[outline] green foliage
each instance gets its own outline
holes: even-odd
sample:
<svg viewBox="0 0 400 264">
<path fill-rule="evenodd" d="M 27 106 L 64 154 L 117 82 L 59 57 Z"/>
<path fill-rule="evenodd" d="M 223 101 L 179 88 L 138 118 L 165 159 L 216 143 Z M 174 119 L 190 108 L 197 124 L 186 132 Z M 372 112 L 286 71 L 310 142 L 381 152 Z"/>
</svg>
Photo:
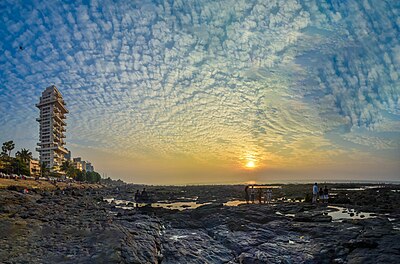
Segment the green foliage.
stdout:
<svg viewBox="0 0 400 264">
<path fill-rule="evenodd" d="M 32 159 L 32 154 L 29 150 L 29 149 L 22 148 L 21 151 L 17 151 L 16 153 L 16 157 L 17 157 L 24 162 L 27 163 Z"/>
<path fill-rule="evenodd" d="M 75 180 L 82 182 L 86 181 L 86 173 L 82 171 L 78 170 L 76 170 L 77 176 L 76 174 Z"/>
<path fill-rule="evenodd" d="M 2 153 L 1 153 L 3 156 L 6 155 L 9 157 L 11 156 L 11 151 L 14 149 L 15 145 L 13 141 L 11 140 L 12 141 L 7 141 L 3 143 L 2 149 Z"/>
<path fill-rule="evenodd" d="M 11 158 L 11 162 L 9 164 L 10 168 L 7 170 L 12 172 L 13 173 L 19 175 L 24 175 L 29 176 L 30 174 L 29 166 L 23 161 L 21 159 L 15 158 Z"/>
<path fill-rule="evenodd" d="M 2 155 L 1 159 L 0 160 L 0 171 L 9 174 L 25 175 L 29 177 L 30 173 L 29 165 L 25 162 L 18 158 L 9 157 L 8 155 Z"/>
<path fill-rule="evenodd" d="M 8 174 L 12 172 L 10 164 L 11 160 L 7 155 L 5 156 L 2 155 L 0 159 L 0 172 L 6 173 Z"/>
<path fill-rule="evenodd" d="M 50 172 L 50 170 L 46 165 L 46 164 L 42 162 L 40 165 L 41 169 L 41 176 L 44 177 L 48 177 Z"/>
<path fill-rule="evenodd" d="M 101 178 L 101 176 L 99 173 L 95 172 L 89 172 L 79 171 L 79 169 L 77 175 L 75 179 L 82 182 L 85 181 L 89 183 L 96 183 L 100 182 Z"/>
<path fill-rule="evenodd" d="M 21 150 L 16 152 L 16 158 L 11 158 L 11 152 L 15 147 L 15 143 L 11 140 L 3 143 L 2 150 L 0 157 L 0 171 L 10 174 L 12 173 L 20 175 L 30 175 L 29 162 L 32 158 L 32 152 L 29 151 L 29 149 L 22 148 Z M 60 170 L 65 172 L 67 177 L 73 178 L 78 181 L 84 182 L 95 183 L 100 182 L 101 178 L 100 174 L 96 172 L 89 172 L 81 171 L 75 168 L 71 162 L 68 160 L 61 165 Z M 50 176 L 55 177 L 61 176 L 55 172 L 51 172 L 50 168 L 47 167 L 45 163 L 40 163 L 41 171 L 41 177 L 48 177 Z"/>
<path fill-rule="evenodd" d="M 88 172 L 86 173 L 87 181 L 91 183 L 96 183 L 100 182 L 101 178 L 101 175 L 99 173 L 95 172 Z"/>
<path fill-rule="evenodd" d="M 64 161 L 60 168 L 60 170 L 65 172 L 67 177 L 74 178 L 76 178 L 78 170 L 74 167 L 73 167 L 72 163 L 68 160 L 67 160 L 65 161 Z"/>
</svg>

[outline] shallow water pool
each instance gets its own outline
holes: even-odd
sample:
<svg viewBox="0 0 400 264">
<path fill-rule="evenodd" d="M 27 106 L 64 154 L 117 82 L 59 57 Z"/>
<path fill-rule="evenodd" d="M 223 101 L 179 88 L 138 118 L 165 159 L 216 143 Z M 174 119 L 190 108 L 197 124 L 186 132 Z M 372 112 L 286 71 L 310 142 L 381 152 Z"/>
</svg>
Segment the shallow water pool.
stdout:
<svg viewBox="0 0 400 264">
<path fill-rule="evenodd" d="M 144 203 L 137 203 L 133 201 L 124 200 L 120 200 L 113 198 L 106 198 L 103 200 L 109 202 L 107 203 L 112 203 L 116 205 L 116 208 L 119 208 L 127 210 L 131 210 L 135 208 L 136 207 L 141 207 L 149 205 L 150 206 L 156 208 L 174 209 L 181 210 L 190 209 L 194 209 L 204 205 L 211 204 L 210 202 L 206 203 L 188 202 L 161 202 L 148 204 Z"/>
<path fill-rule="evenodd" d="M 332 221 L 339 221 L 339 222 L 345 219 L 363 219 L 374 218 L 376 217 L 373 213 L 361 212 L 356 211 L 353 209 L 337 206 L 329 206 L 326 208 L 336 210 L 338 211 L 331 211 L 326 212 L 328 215 L 332 217 Z"/>
</svg>

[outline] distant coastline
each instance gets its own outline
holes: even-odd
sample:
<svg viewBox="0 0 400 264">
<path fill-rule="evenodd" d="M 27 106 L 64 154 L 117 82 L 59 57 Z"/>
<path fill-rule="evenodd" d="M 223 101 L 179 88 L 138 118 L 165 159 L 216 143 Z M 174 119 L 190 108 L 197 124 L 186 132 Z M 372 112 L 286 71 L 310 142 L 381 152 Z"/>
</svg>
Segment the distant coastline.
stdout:
<svg viewBox="0 0 400 264">
<path fill-rule="evenodd" d="M 128 182 L 121 180 L 125 183 L 130 184 L 140 185 L 159 186 L 201 186 L 230 185 L 234 186 L 235 185 L 278 185 L 301 184 L 312 184 L 316 182 L 320 183 L 343 184 L 374 184 L 372 185 L 381 184 L 400 184 L 400 180 L 397 181 L 393 180 L 328 180 L 314 179 L 312 180 L 278 180 L 274 181 L 274 180 L 262 182 L 257 182 L 257 181 L 249 183 L 250 182 L 228 182 L 206 183 L 197 183 L 175 184 L 154 184 L 148 183 Z"/>
</svg>

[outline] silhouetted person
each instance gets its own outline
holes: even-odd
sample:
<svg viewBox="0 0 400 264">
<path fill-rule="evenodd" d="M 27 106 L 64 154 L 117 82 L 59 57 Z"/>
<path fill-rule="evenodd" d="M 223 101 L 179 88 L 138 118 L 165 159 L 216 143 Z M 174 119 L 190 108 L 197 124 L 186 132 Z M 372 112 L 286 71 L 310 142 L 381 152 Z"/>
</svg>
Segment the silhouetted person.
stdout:
<svg viewBox="0 0 400 264">
<path fill-rule="evenodd" d="M 141 199 L 141 195 L 139 190 L 137 190 L 134 196 L 134 199 L 136 203 L 136 207 L 138 207 L 138 203 L 139 203 Z"/>
<path fill-rule="evenodd" d="M 317 202 L 318 192 L 318 185 L 316 182 L 313 187 L 313 192 L 312 203 L 316 203 Z"/>
<path fill-rule="evenodd" d="M 255 191 L 254 186 L 252 186 L 250 191 L 250 195 L 252 203 L 256 202 L 255 201 Z"/>
<path fill-rule="evenodd" d="M 265 199 L 269 205 L 270 202 L 271 204 L 272 198 L 272 190 L 268 188 L 266 191 L 266 195 L 264 201 L 265 203 Z"/>
<path fill-rule="evenodd" d="M 319 190 L 319 202 L 323 202 L 324 198 L 324 194 L 322 186 Z"/>
<path fill-rule="evenodd" d="M 258 196 L 259 204 L 263 203 L 262 202 L 262 196 L 263 192 L 261 188 L 258 190 Z"/>
<path fill-rule="evenodd" d="M 249 189 L 248 191 L 249 187 L 248 184 L 245 188 L 245 199 L 247 204 L 249 204 Z"/>
<path fill-rule="evenodd" d="M 323 191 L 324 197 L 324 202 L 327 203 L 328 203 L 329 197 L 329 192 L 327 186 L 325 186 Z"/>
<path fill-rule="evenodd" d="M 147 202 L 148 200 L 148 195 L 145 188 L 143 188 L 141 195 L 141 199 L 143 202 Z"/>
</svg>

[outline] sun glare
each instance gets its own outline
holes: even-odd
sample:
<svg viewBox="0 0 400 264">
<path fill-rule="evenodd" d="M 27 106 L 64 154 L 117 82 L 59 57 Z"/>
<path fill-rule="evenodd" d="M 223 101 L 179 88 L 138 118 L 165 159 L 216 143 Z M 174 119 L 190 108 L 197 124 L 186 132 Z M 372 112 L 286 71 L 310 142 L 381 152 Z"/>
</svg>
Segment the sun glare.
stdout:
<svg viewBox="0 0 400 264">
<path fill-rule="evenodd" d="M 255 162 L 250 160 L 250 161 L 247 162 L 246 165 L 247 168 L 255 168 Z"/>
</svg>

